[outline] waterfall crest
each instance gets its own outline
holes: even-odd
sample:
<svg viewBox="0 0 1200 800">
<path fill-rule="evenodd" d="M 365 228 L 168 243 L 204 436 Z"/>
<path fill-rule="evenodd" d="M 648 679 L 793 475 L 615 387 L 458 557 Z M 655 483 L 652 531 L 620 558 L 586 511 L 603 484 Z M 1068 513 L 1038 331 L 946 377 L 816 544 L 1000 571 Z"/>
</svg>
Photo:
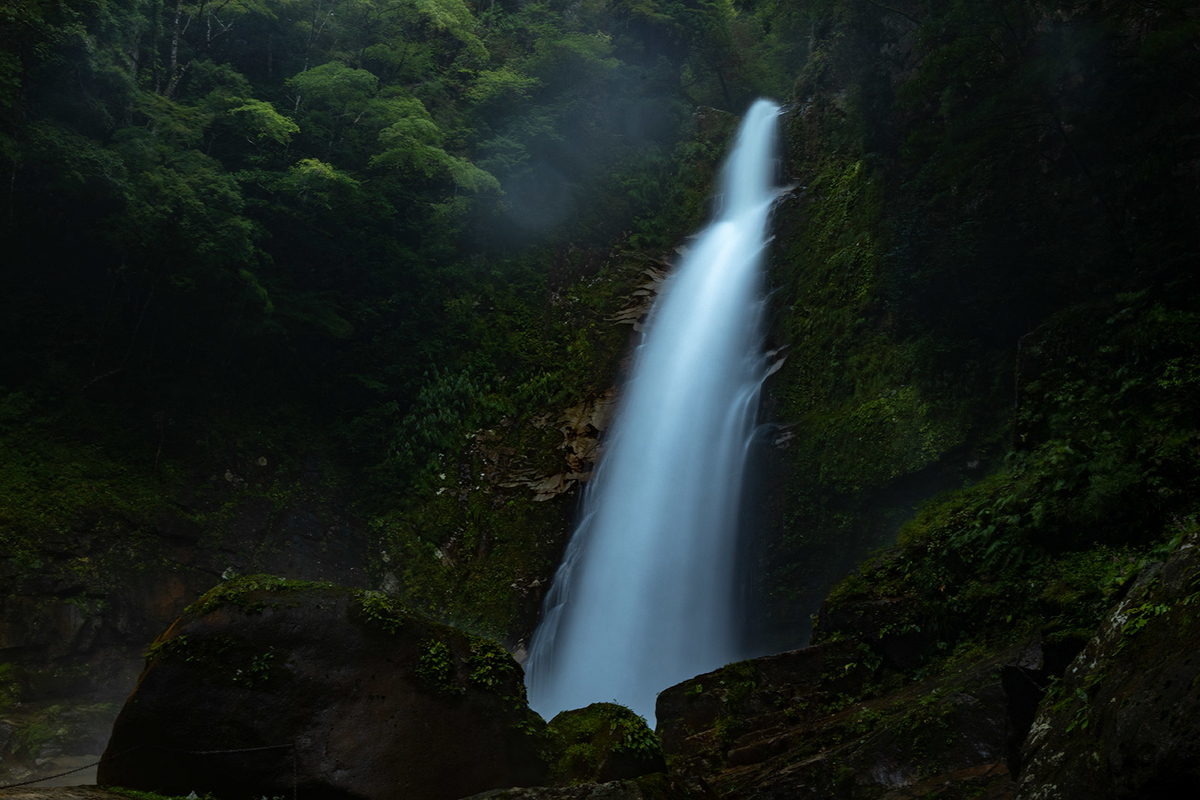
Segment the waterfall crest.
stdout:
<svg viewBox="0 0 1200 800">
<path fill-rule="evenodd" d="M 741 487 L 766 364 L 761 349 L 763 290 L 761 263 L 770 211 L 776 197 L 774 152 L 779 106 L 761 99 L 747 113 L 722 174 L 719 211 L 672 275 L 656 303 L 606 445 L 606 453 L 584 499 L 583 514 L 545 602 L 544 617 L 533 638 L 526 668 L 531 706 L 548 719 L 560 711 L 602 701 L 623 703 L 653 722 L 656 694 L 666 687 L 744 656 L 739 650 L 734 608 L 736 548 Z"/>
</svg>

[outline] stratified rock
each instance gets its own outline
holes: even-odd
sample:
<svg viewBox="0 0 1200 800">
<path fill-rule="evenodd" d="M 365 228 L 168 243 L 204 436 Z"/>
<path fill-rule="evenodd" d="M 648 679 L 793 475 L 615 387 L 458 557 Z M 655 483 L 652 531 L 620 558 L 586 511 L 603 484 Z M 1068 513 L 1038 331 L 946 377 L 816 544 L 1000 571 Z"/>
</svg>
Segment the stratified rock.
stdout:
<svg viewBox="0 0 1200 800">
<path fill-rule="evenodd" d="M 492 788 L 537 784 L 544 775 L 544 722 L 527 707 L 521 667 L 498 645 L 423 618 L 381 593 L 255 576 L 222 584 L 201 598 L 153 646 L 137 688 L 118 716 L 97 783 L 182 795 L 209 792 L 224 798 L 287 796 L 366 799 L 451 800 Z"/>
<path fill-rule="evenodd" d="M 1110 612 L 1095 635 L 1067 671 L 1060 690 L 1043 702 L 1025 746 L 1018 796 L 1024 800 L 1200 797 L 1200 623 L 1200 536 L 1185 541 L 1165 563 L 1144 569 L 1125 599 Z"/>
<path fill-rule="evenodd" d="M 734 664 L 671 687 L 660 694 L 655 714 L 673 778 L 701 797 L 717 796 L 742 800 L 778 800 L 810 797 L 825 800 L 895 800 L 918 797 L 1010 799 L 1015 786 L 1009 774 L 1006 744 L 1023 732 L 1014 730 L 1012 700 L 1003 685 L 1004 666 L 1030 663 L 1029 647 L 1014 647 L 986 654 L 924 681 L 911 684 L 888 672 L 880 655 L 865 642 L 846 640 Z"/>
</svg>

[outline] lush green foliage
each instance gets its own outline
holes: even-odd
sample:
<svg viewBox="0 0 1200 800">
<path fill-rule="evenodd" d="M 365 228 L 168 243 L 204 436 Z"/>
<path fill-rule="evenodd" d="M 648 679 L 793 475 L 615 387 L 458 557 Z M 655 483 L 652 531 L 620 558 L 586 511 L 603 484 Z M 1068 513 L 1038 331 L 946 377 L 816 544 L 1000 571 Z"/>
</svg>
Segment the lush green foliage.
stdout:
<svg viewBox="0 0 1200 800">
<path fill-rule="evenodd" d="M 627 338 L 605 321 L 638 263 L 609 263 L 622 248 L 645 248 L 658 257 L 699 220 L 730 117 L 708 110 L 697 123 L 692 114 L 703 103 L 738 109 L 779 77 L 763 67 L 774 53 L 762 10 L 712 0 L 671 2 L 395 0 L 236 0 L 226 3 L 142 0 L 7 3 L 0 11 L 0 163 L 5 177 L 0 236 L 10 268 L 0 278 L 0 334 L 13 345 L 0 354 L 0 445 L 0 539 L 24 576 L 45 568 L 47 540 L 101 531 L 117 558 L 142 562 L 145 533 L 182 492 L 228 495 L 218 510 L 188 504 L 182 513 L 208 532 L 223 526 L 240 496 L 262 495 L 276 506 L 310 491 L 299 487 L 313 460 L 321 462 L 321 492 L 344 492 L 398 555 L 420 550 L 401 587 L 414 601 L 511 639 L 529 615 L 506 587 L 548 570 L 560 541 L 529 542 L 544 515 L 517 496 L 495 537 L 482 504 L 429 503 L 447 470 L 456 475 L 464 436 L 507 420 L 521 447 L 558 446 L 521 425 L 610 386 Z M 426 557 L 466 523 L 476 556 L 448 569 Z M 95 593 L 116 574 L 95 558 L 74 565 Z M 481 575 L 497 576 L 475 602 L 460 590 Z"/>
<path fill-rule="evenodd" d="M 140 565 L 155 511 L 190 486 L 219 487 L 228 503 L 187 515 L 215 530 L 239 496 L 288 502 L 311 452 L 320 453 L 328 490 L 344 490 L 378 534 L 378 574 L 416 608 L 515 644 L 528 630 L 565 535 L 563 509 L 533 502 L 531 491 L 483 482 L 502 463 L 541 476 L 563 471 L 557 413 L 610 386 L 628 337 L 608 319 L 641 273 L 698 222 L 732 119 L 703 105 L 738 111 L 758 92 L 790 100 L 787 162 L 799 189 L 778 208 L 774 341 L 791 346 L 772 391 L 788 473 L 774 536 L 759 551 L 772 642 L 789 647 L 805 639 L 808 613 L 870 549 L 901 542 L 836 589 L 830 607 L 903 600 L 881 635 L 921 633 L 949 670 L 996 644 L 1035 632 L 1063 641 L 1081 638 L 1141 565 L 1197 526 L 1199 327 L 1197 320 L 1196 102 L 1179 77 L 1197 74 L 1197 10 L 1181 0 L 1151 4 L 914 2 L 897 6 L 841 0 L 235 0 L 221 4 L 140 0 L 9 2 L 0 7 L 0 158 L 5 176 L 0 232 L 10 267 L 0 279 L 0 366 L 0 545 L 16 573 L 39 574 L 56 537 L 99 534 L 105 555 L 58 566 L 83 580 L 79 603 L 97 604 L 119 560 Z M 496 649 L 455 649 L 431 638 L 421 664 L 434 684 L 452 674 L 490 687 L 504 658 Z M 404 605 L 374 594 L 362 600 L 364 618 L 387 631 L 405 623 Z M 754 679 L 732 670 L 728 694 L 751 690 Z M 876 673 L 878 657 L 863 653 L 851 669 Z M 936 725 L 937 702 L 910 720 Z M 864 716 L 847 736 L 877 724 Z"/>
<path fill-rule="evenodd" d="M 1078 617 L 1060 625 L 1085 628 L 1110 577 L 1101 564 L 1139 554 L 1192 515 L 1194 407 L 1186 398 L 1195 329 L 1195 184 L 1186 177 L 1194 157 L 1181 143 L 1195 127 L 1196 103 L 1178 92 L 1177 70 L 1195 68 L 1196 14 L 1181 3 L 1150 8 L 1079 3 L 1052 7 L 1015 0 L 984 6 L 968 2 L 891 4 L 804 3 L 813 38 L 795 90 L 801 109 L 790 119 L 790 158 L 804 190 L 780 208 L 780 272 L 787 297 L 775 336 L 792 344 L 779 389 L 794 476 L 788 483 L 784 532 L 763 557 L 772 609 L 812 610 L 835 580 L 873 548 L 891 543 L 917 507 L 939 494 L 986 481 L 927 509 L 900 534 L 911 546 L 896 566 L 913 592 L 918 571 L 930 621 L 951 629 L 978 614 L 1024 617 L 1062 569 L 1074 575 L 1063 592 L 1085 591 Z M 789 632 L 806 627 L 802 616 L 786 622 Z"/>
<path fill-rule="evenodd" d="M 928 506 L 900 531 L 901 549 L 866 568 L 862 576 L 842 585 L 831 600 L 835 606 L 867 597 L 909 597 L 909 623 L 934 634 L 948 647 L 968 633 L 1035 629 L 1049 639 L 1089 637 L 1101 615 L 1146 561 L 1160 559 L 1200 525 L 1195 482 L 1200 454 L 1198 395 L 1179 368 L 1200 329 L 1193 313 L 1178 308 L 1174 299 L 1150 300 L 1149 294 L 1119 296 L 1113 306 L 1068 311 L 1043 325 L 1024 342 L 1020 409 L 1016 416 L 1016 445 L 1001 469 L 975 485 Z M 1087 343 L 1086 355 L 1071 347 L 1059 352 L 1064 335 Z"/>
<path fill-rule="evenodd" d="M 733 28 L 754 16 L 721 2 L 617 3 L 510 2 L 478 6 L 458 0 L 356 0 L 349 2 L 250 0 L 220 4 L 105 0 L 5 6 L 0 67 L 0 142 L 8 173 L 6 210 L 0 225 L 16 270 L 6 276 L 5 333 L 36 345 L 4 356 L 17 384 L 44 372 L 50 355 L 89 395 L 208 415 L 190 389 L 203 381 L 209 403 L 270 404 L 287 395 L 311 411 L 345 418 L 353 446 L 385 457 L 390 437 L 365 437 L 360 428 L 390 426 L 405 443 L 398 468 L 420 462 L 498 376 L 495 352 L 463 351 L 455 305 L 473 295 L 500 291 L 509 309 L 537 321 L 546 290 L 549 251 L 517 256 L 529 244 L 607 242 L 668 199 L 681 123 L 694 102 L 744 102 L 758 87 L 736 75 Z M 697 75 L 713 68 L 723 75 L 720 93 L 705 92 Z M 423 410 L 449 391 L 456 401 L 431 422 Z"/>
</svg>

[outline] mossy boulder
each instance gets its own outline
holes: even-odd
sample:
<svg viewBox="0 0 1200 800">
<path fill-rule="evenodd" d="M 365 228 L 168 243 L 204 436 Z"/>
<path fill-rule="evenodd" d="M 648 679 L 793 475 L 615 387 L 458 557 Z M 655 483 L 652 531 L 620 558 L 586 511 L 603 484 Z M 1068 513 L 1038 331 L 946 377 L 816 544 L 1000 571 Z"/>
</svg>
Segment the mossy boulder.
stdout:
<svg viewBox="0 0 1200 800">
<path fill-rule="evenodd" d="M 117 719 L 97 783 L 174 794 L 210 792 L 224 798 L 287 796 L 451 800 L 487 789 L 540 783 L 545 773 L 545 723 L 527 707 L 521 668 L 499 645 L 421 617 L 388 595 L 318 583 L 299 583 L 266 576 L 253 576 L 222 584 L 202 597 L 152 645 L 138 686 Z"/>
<path fill-rule="evenodd" d="M 556 758 L 551 768 L 550 782 L 562 786 L 629 779 L 656 772 L 665 772 L 666 766 L 661 744 L 642 717 L 626 707 L 611 703 L 594 703 L 584 708 L 561 712 L 550 721 L 548 731 L 553 739 Z"/>
<path fill-rule="evenodd" d="M 137 683 L 147 646 L 225 573 L 270 572 L 294 578 L 368 586 L 369 535 L 365 523 L 322 487 L 279 465 L 259 466 L 252 458 L 226 462 L 207 480 L 198 472 L 185 478 L 166 477 L 159 483 L 104 448 L 81 450 L 69 427 L 48 429 L 49 421 L 30 417 L 25 428 L 0 430 L 0 452 L 15 453 L 33 445 L 41 449 L 36 470 L 16 470 L 0 479 L 0 586 L 0 728 L 12 726 L 12 736 L 0 735 L 0 785 L 41 778 L 98 761 L 119 709 Z M 228 469 L 235 481 L 220 475 Z"/>
<path fill-rule="evenodd" d="M 1052 800 L 1070 798 L 1192 797 L 1200 791 L 1200 624 L 1200 534 L 1191 534 L 1166 561 L 1144 568 L 1126 597 L 1113 608 L 1090 641 L 1067 670 L 1061 685 L 1044 699 L 1023 750 L 1023 766 L 1017 797 L 1026 800 Z"/>
</svg>

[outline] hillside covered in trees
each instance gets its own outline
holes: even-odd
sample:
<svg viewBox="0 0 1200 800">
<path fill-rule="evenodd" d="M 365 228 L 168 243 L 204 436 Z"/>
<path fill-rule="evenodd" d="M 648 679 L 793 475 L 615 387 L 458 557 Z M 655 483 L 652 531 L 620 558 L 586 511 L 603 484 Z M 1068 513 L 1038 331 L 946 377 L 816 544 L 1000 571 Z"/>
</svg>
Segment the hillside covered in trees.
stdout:
<svg viewBox="0 0 1200 800">
<path fill-rule="evenodd" d="M 12 781 L 100 751 L 151 641 L 193 600 L 224 578 L 261 571 L 385 590 L 435 618 L 497 640 L 521 658 L 596 458 L 635 336 L 682 240 L 700 226 L 737 117 L 760 95 L 785 102 L 782 176 L 791 187 L 774 214 L 768 347 L 787 359 L 767 383 L 745 554 L 747 657 L 816 643 L 841 675 L 819 677 L 820 702 L 787 710 L 811 749 L 770 751 L 776 767 L 898 731 L 937 732 L 887 752 L 923 779 L 965 768 L 948 758 L 967 681 L 1034 641 L 1047 655 L 1010 736 L 1006 796 L 1039 701 L 1075 731 L 1100 730 L 1105 671 L 1064 691 L 1066 665 L 1133 590 L 1135 629 L 1186 630 L 1193 589 L 1151 576 L 1197 534 L 1199 470 L 1200 14 L 1189 2 L 750 0 L 15 0 L 0 6 L 0 245 L 0 581 L 0 757 Z M 746 797 L 775 778 L 733 772 L 784 681 L 758 667 L 726 676 L 702 745 L 662 729 L 676 783 Z M 842 752 L 806 779 L 832 796 L 875 796 L 861 758 Z M 1145 663 L 1176 661 L 1164 632 Z"/>
</svg>

